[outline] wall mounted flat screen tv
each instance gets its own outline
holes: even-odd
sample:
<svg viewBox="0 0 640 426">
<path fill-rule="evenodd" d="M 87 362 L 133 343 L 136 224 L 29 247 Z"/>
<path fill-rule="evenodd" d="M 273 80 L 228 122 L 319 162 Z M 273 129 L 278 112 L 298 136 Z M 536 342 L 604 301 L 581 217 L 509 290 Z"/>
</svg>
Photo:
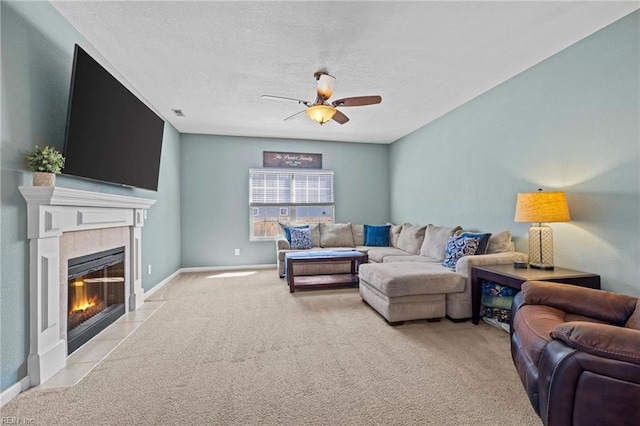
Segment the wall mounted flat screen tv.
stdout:
<svg viewBox="0 0 640 426">
<path fill-rule="evenodd" d="M 75 45 L 74 57 L 64 152 L 66 161 L 63 173 L 70 175 L 112 183 L 157 191 L 160 166 L 164 121 L 80 47 Z"/>
</svg>

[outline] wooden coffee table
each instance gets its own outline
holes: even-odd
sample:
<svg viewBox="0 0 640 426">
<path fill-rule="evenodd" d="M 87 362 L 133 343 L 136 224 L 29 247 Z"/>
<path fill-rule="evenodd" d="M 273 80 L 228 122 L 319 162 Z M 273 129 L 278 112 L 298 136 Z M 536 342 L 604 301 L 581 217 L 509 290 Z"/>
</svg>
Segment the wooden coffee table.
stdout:
<svg viewBox="0 0 640 426">
<path fill-rule="evenodd" d="M 293 252 L 285 254 L 285 274 L 290 293 L 294 293 L 296 289 L 314 289 L 332 287 L 358 286 L 359 282 L 358 271 L 358 263 L 368 263 L 368 255 L 358 251 L 318 251 L 314 252 Z M 338 261 L 351 261 L 351 273 L 341 274 L 316 275 L 306 276 L 295 276 L 294 269 L 294 264 L 327 263 L 332 263 Z"/>
</svg>

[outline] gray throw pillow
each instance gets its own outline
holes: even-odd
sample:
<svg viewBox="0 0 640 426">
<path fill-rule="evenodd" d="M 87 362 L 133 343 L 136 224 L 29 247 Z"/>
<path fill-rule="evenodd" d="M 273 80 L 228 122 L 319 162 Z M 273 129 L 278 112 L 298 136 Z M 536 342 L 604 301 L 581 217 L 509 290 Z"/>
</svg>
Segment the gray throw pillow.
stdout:
<svg viewBox="0 0 640 426">
<path fill-rule="evenodd" d="M 309 226 L 311 237 L 312 246 L 315 247 L 320 247 L 320 228 L 319 224 L 315 223 L 317 224 L 310 224 Z"/>
<path fill-rule="evenodd" d="M 453 236 L 455 232 L 462 229 L 460 226 L 453 227 L 439 226 L 429 224 L 426 230 L 424 240 L 419 250 L 419 254 L 442 262 L 445 258 L 447 245 L 449 238 Z"/>
<path fill-rule="evenodd" d="M 365 244 L 364 229 L 364 225 L 362 224 L 351 224 L 351 228 L 353 239 L 354 246 L 364 246 Z"/>
<path fill-rule="evenodd" d="M 354 242 L 350 223 L 336 224 L 330 224 L 320 223 L 320 247 L 354 247 Z"/>
<path fill-rule="evenodd" d="M 492 234 L 489 240 L 486 254 L 509 252 L 511 248 L 511 231 L 503 231 L 503 232 Z"/>
<path fill-rule="evenodd" d="M 428 226 L 420 226 L 414 225 L 412 226 L 404 226 L 398 238 L 397 243 L 397 248 L 407 252 L 415 254 L 419 254 L 422 243 L 425 236 L 425 231 Z"/>
<path fill-rule="evenodd" d="M 391 226 L 390 230 L 389 241 L 389 245 L 392 247 L 396 247 L 397 249 L 397 242 L 400 234 L 403 227 L 403 225 L 394 225 L 388 222 L 387 224 Z"/>
</svg>

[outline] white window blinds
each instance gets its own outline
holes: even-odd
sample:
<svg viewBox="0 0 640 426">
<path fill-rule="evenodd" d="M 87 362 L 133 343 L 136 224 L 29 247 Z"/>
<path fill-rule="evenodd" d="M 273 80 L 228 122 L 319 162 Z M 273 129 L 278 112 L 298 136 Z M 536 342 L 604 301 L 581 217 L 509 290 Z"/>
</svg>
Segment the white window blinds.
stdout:
<svg viewBox="0 0 640 426">
<path fill-rule="evenodd" d="M 272 205 L 298 205 L 311 204 L 318 205 L 334 203 L 334 175 L 333 171 L 320 170 L 316 171 L 305 170 L 261 169 L 249 169 L 249 199 L 251 206 Z"/>
</svg>

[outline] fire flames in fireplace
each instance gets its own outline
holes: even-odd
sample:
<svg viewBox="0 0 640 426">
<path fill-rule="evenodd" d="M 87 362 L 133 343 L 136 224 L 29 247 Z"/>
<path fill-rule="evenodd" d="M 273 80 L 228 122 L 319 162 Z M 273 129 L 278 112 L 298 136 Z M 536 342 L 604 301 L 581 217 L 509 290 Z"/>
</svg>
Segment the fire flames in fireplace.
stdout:
<svg viewBox="0 0 640 426">
<path fill-rule="evenodd" d="M 69 315 L 71 315 L 78 312 L 82 312 L 89 308 L 93 307 L 97 302 L 97 295 L 87 296 L 86 291 L 86 287 L 84 284 L 83 280 L 75 280 L 70 286 L 75 289 L 75 295 L 73 299 L 73 306 L 70 306 L 70 310 Z"/>
<path fill-rule="evenodd" d="M 99 300 L 98 294 L 87 294 L 88 290 L 88 287 L 82 279 L 76 279 L 70 284 L 69 291 L 75 294 L 69 299 L 73 301 L 69 308 L 68 324 L 68 328 L 72 329 L 92 317 L 106 308 L 105 303 Z"/>
<path fill-rule="evenodd" d="M 124 253 L 124 248 L 118 248 L 69 260 L 68 276 L 67 333 L 68 353 L 71 353 L 125 313 L 124 297 L 125 288 Z"/>
</svg>

